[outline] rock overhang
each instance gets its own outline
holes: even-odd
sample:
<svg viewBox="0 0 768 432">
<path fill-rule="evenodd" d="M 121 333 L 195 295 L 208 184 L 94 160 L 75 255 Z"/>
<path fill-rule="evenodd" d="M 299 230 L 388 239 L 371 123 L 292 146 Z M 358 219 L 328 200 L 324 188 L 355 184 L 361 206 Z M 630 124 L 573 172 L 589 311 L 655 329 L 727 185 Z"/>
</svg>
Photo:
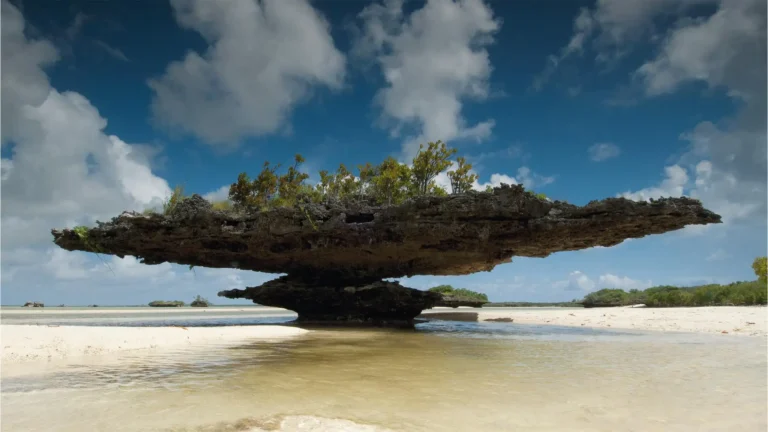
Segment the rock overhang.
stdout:
<svg viewBox="0 0 768 432">
<path fill-rule="evenodd" d="M 54 243 L 67 250 L 80 250 L 120 256 L 133 255 L 146 264 L 172 263 L 215 268 L 234 268 L 272 273 L 285 273 L 310 282 L 335 280 L 359 283 L 417 275 L 462 275 L 491 270 L 496 266 L 510 261 L 514 256 L 544 257 L 556 252 L 577 250 L 597 246 L 609 247 L 628 239 L 678 230 L 688 225 L 719 223 L 721 217 L 704 208 L 699 201 L 688 198 L 666 198 L 648 202 L 636 202 L 621 198 L 610 198 L 580 206 L 538 198 L 521 187 L 506 185 L 489 193 L 474 192 L 443 197 L 417 197 L 397 206 L 378 206 L 363 202 L 304 203 L 294 207 L 252 212 L 215 211 L 199 194 L 186 199 L 167 215 L 126 212 L 108 222 L 86 230 L 53 230 Z"/>
</svg>

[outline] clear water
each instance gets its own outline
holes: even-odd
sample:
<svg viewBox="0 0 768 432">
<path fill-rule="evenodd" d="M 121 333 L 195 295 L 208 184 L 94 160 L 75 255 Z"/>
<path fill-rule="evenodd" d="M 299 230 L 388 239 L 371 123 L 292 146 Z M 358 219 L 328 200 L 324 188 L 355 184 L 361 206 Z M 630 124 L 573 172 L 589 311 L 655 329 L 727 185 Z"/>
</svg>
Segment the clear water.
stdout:
<svg viewBox="0 0 768 432">
<path fill-rule="evenodd" d="M 320 431 L 357 430 L 432 431 L 765 431 L 768 401 L 766 394 L 766 342 L 759 338 L 647 333 L 496 323 L 434 321 L 418 325 L 416 331 L 319 329 L 302 337 L 280 342 L 261 342 L 199 350 L 156 351 L 150 354 L 130 353 L 86 359 L 42 368 L 34 374 L 17 374 L 14 365 L 2 365 L 2 431 L 165 431 L 306 430 Z M 209 317 L 187 316 L 181 312 L 159 316 L 57 316 L 33 314 L 23 318 L 3 316 L 4 324 L 32 322 L 89 325 L 181 325 L 262 324 L 270 320 L 291 320 L 291 314 L 278 317 L 262 311 L 218 313 Z"/>
</svg>

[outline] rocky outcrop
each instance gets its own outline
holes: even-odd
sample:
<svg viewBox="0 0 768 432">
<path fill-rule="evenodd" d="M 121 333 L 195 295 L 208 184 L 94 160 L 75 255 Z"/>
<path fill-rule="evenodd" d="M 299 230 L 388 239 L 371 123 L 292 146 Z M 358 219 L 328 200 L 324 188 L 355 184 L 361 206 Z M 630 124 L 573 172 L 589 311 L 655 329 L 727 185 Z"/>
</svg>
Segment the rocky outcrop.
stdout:
<svg viewBox="0 0 768 432">
<path fill-rule="evenodd" d="M 554 252 L 577 250 L 597 246 L 613 246 L 624 240 L 681 229 L 685 226 L 719 223 L 721 217 L 701 207 L 700 201 L 687 198 L 670 198 L 647 202 L 635 202 L 621 198 L 611 198 L 578 207 L 564 202 L 539 199 L 518 186 L 504 186 L 489 193 L 471 193 L 438 197 L 419 197 L 397 206 L 377 206 L 364 202 L 304 203 L 294 207 L 252 212 L 226 212 L 213 210 L 211 204 L 196 194 L 181 202 L 167 215 L 126 212 L 107 223 L 98 223 L 93 229 L 53 230 L 54 242 L 63 249 L 89 251 L 120 256 L 133 255 L 146 264 L 175 263 L 190 266 L 239 269 L 289 274 L 291 284 L 278 282 L 222 295 L 259 299 L 294 310 L 307 319 L 347 318 L 380 321 L 387 317 L 397 320 L 404 319 L 416 307 L 428 307 L 444 300 L 428 295 L 404 294 L 406 289 L 381 280 L 416 275 L 461 275 L 490 270 L 500 264 L 510 262 L 513 256 L 545 257 Z M 349 305 L 355 304 L 367 312 L 349 315 Z M 413 301 L 413 308 L 401 302 L 404 295 Z M 389 306 L 374 307 L 373 300 Z M 313 302 L 323 305 L 316 307 L 307 306 Z M 400 313 L 398 308 L 405 308 L 409 313 Z M 352 293 L 343 290 L 350 287 L 356 290 Z M 337 295 L 337 304 L 329 299 Z"/>
<path fill-rule="evenodd" d="M 236 289 L 219 292 L 219 296 L 230 298 L 247 298 L 260 305 L 280 307 L 295 311 L 298 315 L 297 322 L 310 324 L 329 323 L 397 326 L 412 327 L 414 318 L 423 310 L 435 307 L 442 299 L 442 294 L 407 288 L 396 282 L 378 281 L 367 284 L 342 286 L 334 283 L 324 284 L 320 281 L 308 282 L 288 276 L 283 276 L 257 287 L 250 287 L 243 290 Z"/>
<path fill-rule="evenodd" d="M 41 302 L 27 302 L 22 306 L 25 307 L 44 307 L 44 304 Z"/>
</svg>

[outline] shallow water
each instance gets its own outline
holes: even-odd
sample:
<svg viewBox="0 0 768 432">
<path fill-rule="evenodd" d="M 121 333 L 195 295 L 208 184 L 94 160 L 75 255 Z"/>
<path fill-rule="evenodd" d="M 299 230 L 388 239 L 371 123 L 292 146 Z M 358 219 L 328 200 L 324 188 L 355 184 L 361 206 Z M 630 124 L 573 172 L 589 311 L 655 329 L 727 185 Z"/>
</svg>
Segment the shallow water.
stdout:
<svg viewBox="0 0 768 432">
<path fill-rule="evenodd" d="M 286 341 L 151 353 L 124 353 L 43 368 L 35 375 L 17 375 L 14 365 L 2 365 L 2 431 L 175 431 L 264 430 L 527 431 L 766 431 L 766 341 L 759 338 L 637 332 L 496 323 L 434 321 L 418 325 L 416 331 L 318 329 L 306 336 Z M 258 324 L 277 317 L 254 311 L 226 316 L 198 317 L 179 316 L 147 317 L 71 317 L 80 325 L 136 325 L 179 324 L 208 325 L 235 322 Z M 69 325 L 69 318 L 46 316 L 28 319 L 57 320 Z"/>
</svg>

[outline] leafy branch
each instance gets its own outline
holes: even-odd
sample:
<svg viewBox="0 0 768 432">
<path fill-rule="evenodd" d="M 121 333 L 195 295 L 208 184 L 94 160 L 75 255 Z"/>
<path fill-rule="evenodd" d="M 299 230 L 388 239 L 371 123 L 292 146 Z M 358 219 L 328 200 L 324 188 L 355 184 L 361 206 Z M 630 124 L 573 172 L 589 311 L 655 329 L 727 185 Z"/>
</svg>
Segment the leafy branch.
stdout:
<svg viewBox="0 0 768 432">
<path fill-rule="evenodd" d="M 78 237 L 85 246 L 98 257 L 105 266 L 112 272 L 113 276 L 117 276 L 109 265 L 102 257 L 99 253 L 101 250 L 93 243 L 92 243 L 88 234 L 89 232 L 89 228 L 84 226 L 78 226 L 73 229 L 73 231 Z"/>
</svg>

